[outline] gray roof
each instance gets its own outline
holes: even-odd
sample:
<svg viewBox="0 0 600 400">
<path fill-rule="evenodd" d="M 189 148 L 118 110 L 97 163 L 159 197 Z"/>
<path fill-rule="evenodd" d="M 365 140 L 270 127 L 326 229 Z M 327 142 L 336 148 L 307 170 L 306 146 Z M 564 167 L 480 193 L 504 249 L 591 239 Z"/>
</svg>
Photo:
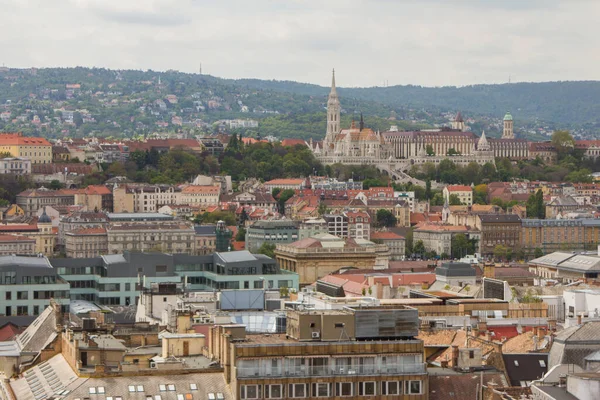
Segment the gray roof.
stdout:
<svg viewBox="0 0 600 400">
<path fill-rule="evenodd" d="M 195 235 L 202 236 L 215 236 L 216 234 L 216 225 L 194 225 L 194 227 Z"/>
<path fill-rule="evenodd" d="M 255 221 L 249 228 L 266 229 L 275 229 L 280 228 L 297 229 L 299 224 L 297 221 L 287 220 L 262 220 L 258 221 Z"/>
<path fill-rule="evenodd" d="M 246 250 L 241 251 L 223 252 L 214 253 L 215 255 L 225 262 L 239 262 L 256 261 L 256 257 Z"/>
<path fill-rule="evenodd" d="M 585 359 L 590 355 L 600 350 L 600 321 L 595 321 L 568 328 L 558 333 L 555 338 L 549 356 L 549 368 L 559 364 L 575 364 L 585 369 Z"/>
<path fill-rule="evenodd" d="M 578 400 L 578 398 L 568 392 L 566 387 L 548 386 L 539 385 L 534 387 L 536 388 L 532 390 L 535 395 L 535 390 L 538 390 L 547 395 L 549 398 L 557 400 Z"/>
<path fill-rule="evenodd" d="M 103 255 L 102 258 L 105 264 L 111 264 L 126 263 L 127 261 L 124 256 L 123 254 L 117 254 L 109 255 L 111 254 L 107 255 Z"/>
<path fill-rule="evenodd" d="M 600 350 L 591 354 L 586 357 L 585 358 L 586 361 L 592 361 L 596 362 L 600 361 Z"/>
<path fill-rule="evenodd" d="M 172 220 L 175 218 L 172 216 L 159 213 L 107 213 L 108 217 L 110 221 L 129 220 Z"/>
<path fill-rule="evenodd" d="M 567 206 L 577 206 L 579 205 L 575 199 L 573 197 L 569 196 L 557 196 L 551 203 L 550 201 L 550 205 Z"/>
<path fill-rule="evenodd" d="M 583 273 L 600 271 L 600 257 L 593 255 L 555 252 L 530 261 L 531 264 L 554 267 L 558 269 L 562 269 L 572 271 Z"/>
<path fill-rule="evenodd" d="M 521 220 L 519 216 L 515 214 L 482 214 L 479 215 L 481 222 L 490 223 L 520 223 Z"/>
<path fill-rule="evenodd" d="M 0 266 L 9 265 L 17 265 L 24 268 L 29 267 L 34 267 L 53 268 L 49 261 L 47 257 L 27 256 L 14 256 L 0 256 Z"/>
<path fill-rule="evenodd" d="M 448 262 L 443 264 L 435 269 L 436 276 L 437 275 L 449 277 L 465 276 L 469 276 L 476 277 L 476 271 L 470 264 L 464 263 L 458 263 Z"/>
</svg>

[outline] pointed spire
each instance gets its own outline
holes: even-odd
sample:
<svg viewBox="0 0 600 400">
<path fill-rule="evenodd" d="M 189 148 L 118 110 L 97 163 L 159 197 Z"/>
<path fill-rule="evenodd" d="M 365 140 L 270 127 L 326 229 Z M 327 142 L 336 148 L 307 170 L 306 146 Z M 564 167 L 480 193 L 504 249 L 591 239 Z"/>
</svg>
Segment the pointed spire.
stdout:
<svg viewBox="0 0 600 400">
<path fill-rule="evenodd" d="M 360 117 L 360 121 L 359 126 L 361 132 L 364 128 L 364 124 L 363 115 L 361 111 Z"/>
<path fill-rule="evenodd" d="M 333 94 L 338 92 L 336 90 L 335 77 L 335 69 L 333 69 L 332 71 L 332 75 L 331 92 L 329 93 Z"/>
</svg>

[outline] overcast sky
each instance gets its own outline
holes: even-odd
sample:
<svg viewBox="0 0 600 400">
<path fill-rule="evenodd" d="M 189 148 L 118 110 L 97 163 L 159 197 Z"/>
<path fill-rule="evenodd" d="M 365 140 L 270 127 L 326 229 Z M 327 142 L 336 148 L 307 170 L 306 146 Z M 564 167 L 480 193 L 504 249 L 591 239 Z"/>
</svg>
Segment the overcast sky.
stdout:
<svg viewBox="0 0 600 400">
<path fill-rule="evenodd" d="M 10 67 L 92 66 L 125 69 L 198 71 L 201 62 L 204 73 L 227 78 L 252 78 L 290 80 L 329 85 L 331 69 L 336 67 L 338 86 L 363 86 L 405 84 L 433 86 L 507 82 L 510 76 L 513 81 L 600 80 L 600 0 L 0 0 L 0 63 Z"/>
</svg>

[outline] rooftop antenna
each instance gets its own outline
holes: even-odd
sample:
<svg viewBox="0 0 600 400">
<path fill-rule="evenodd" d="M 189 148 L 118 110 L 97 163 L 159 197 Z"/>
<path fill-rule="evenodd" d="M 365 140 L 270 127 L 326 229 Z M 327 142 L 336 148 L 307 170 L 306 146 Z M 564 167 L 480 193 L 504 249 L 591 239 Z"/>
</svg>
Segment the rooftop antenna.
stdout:
<svg viewBox="0 0 600 400">
<path fill-rule="evenodd" d="M 508 82 L 510 85 L 511 81 L 511 76 L 509 73 L 509 77 Z"/>
<path fill-rule="evenodd" d="M 202 75 L 202 63 L 200 63 L 199 66 L 199 74 Z"/>
</svg>

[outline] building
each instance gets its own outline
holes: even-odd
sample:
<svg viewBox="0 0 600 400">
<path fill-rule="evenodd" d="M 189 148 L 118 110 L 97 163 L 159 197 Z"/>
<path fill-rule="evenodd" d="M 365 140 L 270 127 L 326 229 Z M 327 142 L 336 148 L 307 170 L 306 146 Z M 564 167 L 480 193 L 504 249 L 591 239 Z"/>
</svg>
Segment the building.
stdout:
<svg viewBox="0 0 600 400">
<path fill-rule="evenodd" d="M 413 233 L 413 242 L 422 241 L 426 251 L 433 252 L 440 256 L 444 254 L 448 256 L 457 257 L 458 255 L 451 254 L 452 252 L 452 237 L 458 234 L 463 234 L 469 238 L 479 238 L 481 234 L 477 231 L 472 231 L 466 226 L 458 226 L 435 224 L 424 224 L 417 227 Z"/>
<path fill-rule="evenodd" d="M 567 195 L 562 195 L 556 197 L 546 204 L 545 211 L 545 217 L 548 219 L 554 219 L 561 215 L 571 212 L 575 211 L 582 207 L 573 196 Z"/>
<path fill-rule="evenodd" d="M 327 221 L 322 218 L 310 218 L 303 221 L 299 224 L 299 240 L 305 239 L 314 236 L 322 234 L 326 234 L 329 232 L 328 227 Z"/>
<path fill-rule="evenodd" d="M 211 206 L 215 206 L 219 204 L 219 199 L 221 191 L 220 186 L 201 186 L 191 185 L 182 189 L 181 194 L 181 204 L 184 204 L 192 206 L 199 206 L 201 210 Z"/>
<path fill-rule="evenodd" d="M 389 231 L 378 231 L 371 233 L 371 240 L 376 243 L 380 243 L 385 245 L 389 248 L 390 252 L 390 261 L 403 260 L 405 257 L 405 238 L 393 232 Z"/>
<path fill-rule="evenodd" d="M 436 279 L 437 280 L 451 286 L 457 286 L 461 287 L 469 285 L 476 285 L 476 271 L 470 264 L 458 262 L 446 262 L 435 269 Z"/>
<path fill-rule="evenodd" d="M 280 268 L 297 273 L 299 277 L 301 285 L 311 284 L 320 278 L 344 267 L 353 267 L 361 269 L 372 269 L 375 265 L 377 256 L 376 252 L 377 246 L 360 246 L 350 240 L 346 241 L 336 236 L 325 234 L 315 236 L 288 244 L 278 244 L 275 251 L 275 257 Z M 381 245 L 388 252 L 387 246 Z"/>
<path fill-rule="evenodd" d="M 199 255 L 211 254 L 216 251 L 216 225 L 194 225 L 194 231 L 195 245 L 194 254 Z"/>
<path fill-rule="evenodd" d="M 349 238 L 348 216 L 344 214 L 325 214 L 322 218 L 326 221 L 328 230 L 327 231 L 329 235 L 336 236 L 340 238 Z"/>
<path fill-rule="evenodd" d="M 269 287 L 277 289 L 282 287 L 298 290 L 298 275 L 279 268 L 274 260 L 264 255 L 253 255 L 245 250 L 240 252 L 215 253 L 207 255 L 202 255 L 126 252 L 122 254 L 112 254 L 99 257 L 75 259 L 63 258 L 52 258 L 49 262 L 56 270 L 58 275 L 70 284 L 70 293 L 72 300 L 84 300 L 96 302 L 105 305 L 136 305 L 142 290 L 151 289 L 153 284 L 184 285 L 187 291 L 210 291 L 226 289 L 262 289 L 265 284 Z"/>
<path fill-rule="evenodd" d="M 155 213 L 161 207 L 165 205 L 177 204 L 181 204 L 181 189 L 177 187 L 166 185 L 142 185 L 126 184 L 113 188 L 114 213 Z"/>
<path fill-rule="evenodd" d="M 108 239 L 106 227 L 99 227 L 97 228 L 83 228 L 70 231 L 65 234 L 65 253 L 68 258 L 91 258 L 98 257 L 102 255 L 108 254 Z"/>
<path fill-rule="evenodd" d="M 106 231 L 108 242 L 108 254 L 117 254 L 126 251 L 159 251 L 179 253 L 193 253 L 195 242 L 195 232 L 191 225 L 184 223 L 160 223 L 112 223 L 107 227 Z"/>
<path fill-rule="evenodd" d="M 565 329 L 557 333 L 553 340 L 552 347 L 549 354 L 548 370 L 560 364 L 574 364 L 582 368 L 586 367 L 585 357 L 600 350 L 600 337 L 598 333 L 600 329 L 600 321 L 592 321 Z"/>
<path fill-rule="evenodd" d="M 247 250 L 255 252 L 265 243 L 273 244 L 274 245 L 284 243 L 291 243 L 299 240 L 298 226 L 298 222 L 290 220 L 266 220 L 264 221 L 256 221 L 247 227 L 245 241 Z"/>
<path fill-rule="evenodd" d="M 0 174 L 28 175 L 31 174 L 32 169 L 31 166 L 31 161 L 27 158 L 13 157 L 0 158 Z"/>
<path fill-rule="evenodd" d="M 69 284 L 61 278 L 46 257 L 27 256 L 0 256 L 0 285 L 1 313 L 7 316 L 21 315 L 30 315 L 37 316 L 45 309 L 51 299 L 62 305 L 63 311 L 67 311 L 69 306 L 70 290 Z"/>
<path fill-rule="evenodd" d="M 600 272 L 600 256 L 593 254 L 583 254 L 560 252 L 554 252 L 529 261 L 529 271 L 544 279 L 556 280 L 560 282 L 569 283 L 581 280 L 592 279 L 597 279 Z"/>
<path fill-rule="evenodd" d="M 60 246 L 65 246 L 67 233 L 84 229 L 99 228 L 107 228 L 109 221 L 108 215 L 103 212 L 92 212 L 86 211 L 84 212 L 76 212 L 61 218 L 58 227 L 58 233 L 57 244 Z"/>
<path fill-rule="evenodd" d="M 26 137 L 21 134 L 23 133 L 0 133 L 0 152 L 5 152 L 10 153 L 13 158 L 26 158 L 30 160 L 32 164 L 48 164 L 52 163 L 52 146 L 46 139 L 38 137 Z"/>
<path fill-rule="evenodd" d="M 477 138 L 473 133 L 449 128 L 426 131 L 400 132 L 395 126 L 388 132 L 380 133 L 365 127 L 362 114 L 358 126 L 354 121 L 349 129 L 342 129 L 340 121 L 341 105 L 335 83 L 335 73 L 333 73 L 331 88 L 327 105 L 327 126 L 325 138 L 321 144 L 314 145 L 311 140 L 309 146 L 314 153 L 316 158 L 325 164 L 341 163 L 346 164 L 370 164 L 394 173 L 396 177 L 407 178 L 403 171 L 409 170 L 412 165 L 428 162 L 437 163 L 450 156 L 455 163 L 464 164 L 475 162 L 482 164 L 487 162 L 494 163 L 493 152 L 487 146 L 484 134 L 482 137 L 481 146 L 477 148 Z"/>
<path fill-rule="evenodd" d="M 362 211 L 349 211 L 345 213 L 348 219 L 348 237 L 356 239 L 361 239 L 370 240 L 371 232 L 371 219 L 370 215 L 366 212 Z"/>
<path fill-rule="evenodd" d="M 462 185 L 449 185 L 443 188 L 443 194 L 445 201 L 450 202 L 450 196 L 453 195 L 457 196 L 461 203 L 461 204 L 469 206 L 473 205 L 473 190 L 470 186 Z"/>
<path fill-rule="evenodd" d="M 34 216 L 37 212 L 37 211 L 45 206 L 50 206 L 58 210 L 66 210 L 67 207 L 75 204 L 75 195 L 78 190 L 76 189 L 67 189 L 53 190 L 42 187 L 38 189 L 28 189 L 16 195 L 16 204 L 24 210 L 26 216 Z"/>
<path fill-rule="evenodd" d="M 503 122 L 503 130 L 502 139 L 513 139 L 515 138 L 513 128 L 513 118 L 509 111 L 504 115 Z"/>
<path fill-rule="evenodd" d="M 563 251 L 568 250 L 572 251 L 595 250 L 599 241 L 600 227 L 600 220 L 587 218 L 580 219 L 522 219 L 522 246 L 527 254 L 533 254 L 536 248 L 541 249 L 544 254 L 556 251 Z"/>
<path fill-rule="evenodd" d="M 74 201 L 76 205 L 83 205 L 87 210 L 96 212 L 100 211 L 113 212 L 113 193 L 108 187 L 101 185 L 89 185 L 89 186 L 75 193 Z"/>
<path fill-rule="evenodd" d="M 0 234 L 0 255 L 36 255 L 36 240 L 33 238 L 17 235 L 4 234 Z"/>
<path fill-rule="evenodd" d="M 484 214 L 479 216 L 481 227 L 481 231 L 480 252 L 485 255 L 493 255 L 495 247 L 499 245 L 512 250 L 513 252 L 517 250 L 521 247 L 521 220 L 519 216 L 514 214 Z"/>
<path fill-rule="evenodd" d="M 225 370 L 226 377 L 235 399 L 287 398 L 395 398 L 427 399 L 429 395 L 428 375 L 423 359 L 423 341 L 413 338 L 417 335 L 418 321 L 417 310 L 408 308 L 389 309 L 373 307 L 362 309 L 307 311 L 288 311 L 286 334 L 260 335 L 247 335 L 243 325 L 224 325 L 211 327 L 209 333 L 209 355 L 220 360 L 231 360 L 231 367 Z M 396 327 L 390 330 L 384 326 Z"/>
<path fill-rule="evenodd" d="M 263 186 L 266 191 L 272 192 L 273 189 L 278 188 L 282 190 L 290 189 L 294 190 L 299 189 L 303 189 L 305 185 L 305 179 L 299 178 L 282 178 L 278 179 L 274 179 L 264 183 Z"/>
</svg>

